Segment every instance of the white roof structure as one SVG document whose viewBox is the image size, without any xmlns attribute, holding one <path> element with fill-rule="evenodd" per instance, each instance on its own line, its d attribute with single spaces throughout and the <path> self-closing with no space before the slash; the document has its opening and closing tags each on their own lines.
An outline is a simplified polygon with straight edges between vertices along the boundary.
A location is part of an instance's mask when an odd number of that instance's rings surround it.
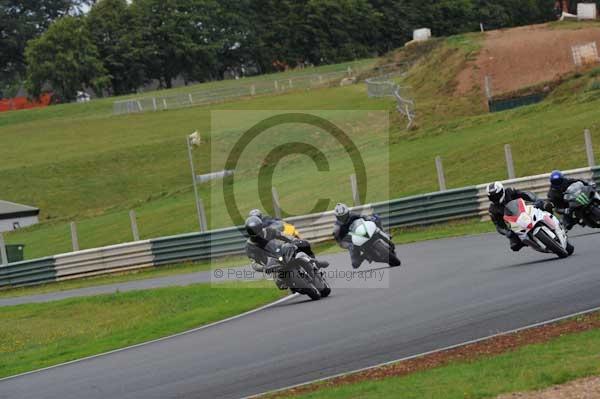
<svg viewBox="0 0 600 399">
<path fill-rule="evenodd" d="M 39 214 L 40 210 L 37 208 L 30 206 L 15 203 L 7 201 L 0 200 L 0 219 L 7 219 L 19 217 L 32 216 L 36 216 Z"/>
</svg>

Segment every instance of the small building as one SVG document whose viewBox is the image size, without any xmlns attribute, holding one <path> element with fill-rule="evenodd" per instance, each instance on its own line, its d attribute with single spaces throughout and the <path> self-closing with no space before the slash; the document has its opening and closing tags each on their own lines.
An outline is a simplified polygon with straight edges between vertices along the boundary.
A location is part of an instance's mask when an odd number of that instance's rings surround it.
<svg viewBox="0 0 600 399">
<path fill-rule="evenodd" d="M 39 223 L 39 214 L 40 210 L 38 208 L 0 200 L 0 232 L 4 232 L 11 231 Z"/>
</svg>

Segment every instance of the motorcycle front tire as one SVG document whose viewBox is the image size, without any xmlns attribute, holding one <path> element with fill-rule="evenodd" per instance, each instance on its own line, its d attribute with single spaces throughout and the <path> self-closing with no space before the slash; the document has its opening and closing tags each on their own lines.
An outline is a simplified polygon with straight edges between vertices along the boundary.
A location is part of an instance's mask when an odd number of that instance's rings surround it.
<svg viewBox="0 0 600 399">
<path fill-rule="evenodd" d="M 312 301 L 320 300 L 322 296 L 321 293 L 314 285 L 310 284 L 311 285 L 307 288 L 303 289 L 303 294 L 304 294 L 310 297 Z"/>
<path fill-rule="evenodd" d="M 567 258 L 569 255 L 567 249 L 563 248 L 543 230 L 540 230 L 536 236 L 546 247 L 560 258 Z"/>
</svg>

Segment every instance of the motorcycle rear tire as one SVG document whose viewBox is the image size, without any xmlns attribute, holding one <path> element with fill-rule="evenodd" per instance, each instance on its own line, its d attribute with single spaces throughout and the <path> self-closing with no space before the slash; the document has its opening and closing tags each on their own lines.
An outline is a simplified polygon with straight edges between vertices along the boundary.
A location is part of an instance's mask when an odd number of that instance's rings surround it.
<svg viewBox="0 0 600 399">
<path fill-rule="evenodd" d="M 597 224 L 595 225 L 600 225 L 600 207 L 594 204 L 594 205 L 591 206 L 590 211 L 591 214 L 593 218 L 593 221 Z"/>
<path fill-rule="evenodd" d="M 560 246 L 557 242 L 548 235 L 545 231 L 541 230 L 536 236 L 546 247 L 560 258 L 567 258 L 569 255 L 568 251 Z"/>
<path fill-rule="evenodd" d="M 328 297 L 331 293 L 331 287 L 327 284 L 329 283 L 324 282 L 324 287 L 320 292 L 321 297 L 324 298 Z"/>
<path fill-rule="evenodd" d="M 396 267 L 401 266 L 401 262 L 400 260 L 394 252 L 392 252 L 389 256 L 389 261 L 388 263 L 390 267 Z"/>
<path fill-rule="evenodd" d="M 573 245 L 571 243 L 567 243 L 567 248 L 566 246 L 567 252 L 569 255 L 569 256 L 573 255 L 575 249 Z"/>
</svg>

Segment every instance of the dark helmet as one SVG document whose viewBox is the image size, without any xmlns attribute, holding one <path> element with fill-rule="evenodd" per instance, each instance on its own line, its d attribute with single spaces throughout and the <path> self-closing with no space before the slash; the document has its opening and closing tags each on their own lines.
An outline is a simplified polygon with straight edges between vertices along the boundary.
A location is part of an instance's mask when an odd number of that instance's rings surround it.
<svg viewBox="0 0 600 399">
<path fill-rule="evenodd" d="M 245 222 L 245 229 L 247 233 L 250 237 L 256 237 L 260 236 L 263 230 L 263 224 L 261 219 L 256 216 L 252 216 L 248 218 L 247 218 Z"/>
<path fill-rule="evenodd" d="M 550 178 L 550 182 L 552 187 L 556 187 L 557 188 L 561 186 L 563 182 L 564 178 L 564 174 L 559 170 L 555 170 L 551 173 Z"/>
<path fill-rule="evenodd" d="M 338 221 L 342 223 L 346 223 L 350 215 L 350 210 L 347 205 L 342 203 L 338 203 L 335 208 L 334 211 L 335 216 Z"/>
<path fill-rule="evenodd" d="M 248 215 L 249 217 L 254 216 L 255 216 L 261 219 L 263 218 L 262 212 L 258 209 L 254 209 L 250 211 Z"/>
<path fill-rule="evenodd" d="M 495 183 L 490 183 L 487 188 L 487 194 L 490 201 L 494 203 L 499 204 L 503 202 L 505 198 L 505 190 L 503 184 L 500 182 L 493 182 Z"/>
</svg>

